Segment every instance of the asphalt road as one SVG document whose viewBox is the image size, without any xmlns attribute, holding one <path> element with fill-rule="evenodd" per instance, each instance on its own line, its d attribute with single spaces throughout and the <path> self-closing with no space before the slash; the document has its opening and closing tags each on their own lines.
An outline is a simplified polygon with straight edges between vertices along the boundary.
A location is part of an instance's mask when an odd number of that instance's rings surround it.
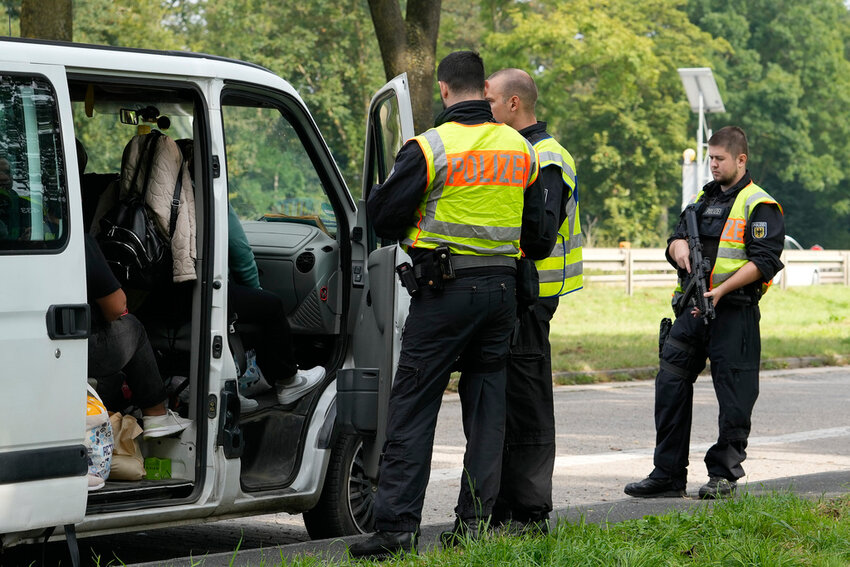
<svg viewBox="0 0 850 567">
<path fill-rule="evenodd" d="M 625 383 L 556 387 L 557 451 L 553 498 L 556 511 L 563 518 L 625 519 L 700 504 L 696 499 L 631 500 L 622 493 L 625 483 L 641 479 L 651 471 L 654 441 L 653 382 L 629 382 Z M 753 492 L 786 487 L 811 495 L 850 492 L 850 368 L 820 368 L 763 372 L 745 469 L 748 474 L 738 485 Z M 344 542 L 309 542 L 300 517 L 280 514 L 81 540 L 81 549 L 101 555 L 100 566 L 117 556 L 124 564 L 189 565 L 188 554 L 205 566 L 230 564 L 238 544 L 241 550 L 233 565 L 258 564 L 263 560 L 301 553 L 333 555 L 344 552 Z M 431 477 L 423 514 L 423 541 L 430 541 L 453 520 L 453 509 L 459 484 L 464 442 L 460 422 L 460 405 L 456 395 L 445 396 L 437 431 Z M 688 493 L 694 495 L 707 478 L 701 458 L 716 436 L 717 406 L 710 377 L 704 375 L 696 382 Z M 22 565 L 39 558 L 40 549 L 19 550 Z M 13 556 L 3 555 L 2 565 L 14 565 Z"/>
</svg>

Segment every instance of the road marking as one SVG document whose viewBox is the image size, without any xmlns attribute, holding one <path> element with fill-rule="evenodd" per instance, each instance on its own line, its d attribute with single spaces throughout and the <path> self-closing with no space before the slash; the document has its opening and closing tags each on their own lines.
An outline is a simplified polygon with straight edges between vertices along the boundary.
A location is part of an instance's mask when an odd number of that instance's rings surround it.
<svg viewBox="0 0 850 567">
<path fill-rule="evenodd" d="M 567 455 L 555 457 L 555 469 L 620 462 L 652 456 L 654 449 L 647 448 L 604 453 L 581 455 Z M 850 427 L 837 427 L 770 436 L 750 437 L 748 445 L 749 450 L 761 446 L 787 444 L 840 437 L 850 436 Z M 432 469 L 429 482 L 454 481 L 459 481 L 463 467 Z M 435 446 L 434 460 L 456 462 L 463 459 L 460 454 L 462 447 L 450 446 Z M 690 451 L 704 452 L 712 446 L 714 442 L 691 445 Z"/>
</svg>

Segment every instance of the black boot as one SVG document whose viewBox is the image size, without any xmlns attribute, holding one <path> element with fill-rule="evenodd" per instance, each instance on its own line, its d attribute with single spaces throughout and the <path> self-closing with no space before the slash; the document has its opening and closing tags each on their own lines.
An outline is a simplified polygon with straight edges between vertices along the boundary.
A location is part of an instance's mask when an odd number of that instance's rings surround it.
<svg viewBox="0 0 850 567">
<path fill-rule="evenodd" d="M 377 559 L 386 558 L 401 553 L 415 553 L 418 536 L 417 532 L 410 532 L 400 531 L 396 532 L 388 531 L 377 531 L 364 541 L 359 542 L 349 547 L 349 552 L 352 557 L 368 557 Z"/>
<path fill-rule="evenodd" d="M 624 491 L 628 496 L 647 498 L 676 497 L 686 497 L 686 491 L 684 482 L 672 479 L 659 479 L 648 477 L 641 481 L 627 484 Z"/>
<path fill-rule="evenodd" d="M 716 499 L 733 496 L 736 490 L 737 485 L 736 481 L 727 479 L 720 477 L 715 477 L 711 476 L 709 481 L 699 489 L 699 499 Z"/>
<path fill-rule="evenodd" d="M 467 541 L 474 541 L 480 539 L 486 532 L 486 522 L 483 520 L 473 520 L 467 521 L 456 518 L 453 529 L 450 531 L 442 532 L 440 537 L 443 548 L 455 547 L 461 545 Z"/>
</svg>

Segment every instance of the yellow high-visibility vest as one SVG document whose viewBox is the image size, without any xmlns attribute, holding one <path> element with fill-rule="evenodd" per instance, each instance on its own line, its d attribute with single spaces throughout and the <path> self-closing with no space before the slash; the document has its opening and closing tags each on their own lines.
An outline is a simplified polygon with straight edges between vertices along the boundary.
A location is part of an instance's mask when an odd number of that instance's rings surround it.
<svg viewBox="0 0 850 567">
<path fill-rule="evenodd" d="M 535 143 L 534 148 L 538 151 L 539 169 L 554 165 L 560 168 L 564 183 L 567 187 L 569 192 L 566 203 L 566 218 L 559 229 L 556 243 L 548 258 L 536 261 L 540 284 L 540 297 L 552 297 L 565 295 L 582 288 L 583 284 L 582 242 L 575 162 L 569 152 L 550 136 Z"/>
<path fill-rule="evenodd" d="M 407 232 L 403 242 L 409 248 L 433 249 L 447 244 L 452 253 L 463 255 L 520 257 L 520 239 L 525 188 L 537 179 L 538 169 L 535 149 L 510 126 L 494 123 L 470 125 L 448 122 L 415 137 L 426 159 L 428 179 L 425 192 L 417 210 L 419 220 Z"/>
<path fill-rule="evenodd" d="M 749 227 L 749 219 L 756 206 L 760 204 L 769 204 L 776 205 L 782 214 L 782 206 L 766 192 L 751 181 L 750 183 L 739 191 L 728 215 L 722 231 L 718 247 L 717 256 L 710 276 L 710 288 L 713 289 L 728 279 L 749 261 L 746 255 L 744 236 L 747 230 L 758 230 L 758 227 Z M 762 295 L 767 292 L 773 280 L 761 285 Z M 695 203 L 703 196 L 703 190 L 696 196 Z M 676 291 L 682 292 L 681 281 Z"/>
</svg>

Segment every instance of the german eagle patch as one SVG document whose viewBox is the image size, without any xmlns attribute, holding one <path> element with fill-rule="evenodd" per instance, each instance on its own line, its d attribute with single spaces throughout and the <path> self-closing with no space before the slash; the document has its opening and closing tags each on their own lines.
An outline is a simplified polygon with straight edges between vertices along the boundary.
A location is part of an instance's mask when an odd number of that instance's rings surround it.
<svg viewBox="0 0 850 567">
<path fill-rule="evenodd" d="M 765 237 L 767 233 L 767 222 L 753 222 L 752 225 L 752 237 L 755 239 L 761 239 Z"/>
</svg>

